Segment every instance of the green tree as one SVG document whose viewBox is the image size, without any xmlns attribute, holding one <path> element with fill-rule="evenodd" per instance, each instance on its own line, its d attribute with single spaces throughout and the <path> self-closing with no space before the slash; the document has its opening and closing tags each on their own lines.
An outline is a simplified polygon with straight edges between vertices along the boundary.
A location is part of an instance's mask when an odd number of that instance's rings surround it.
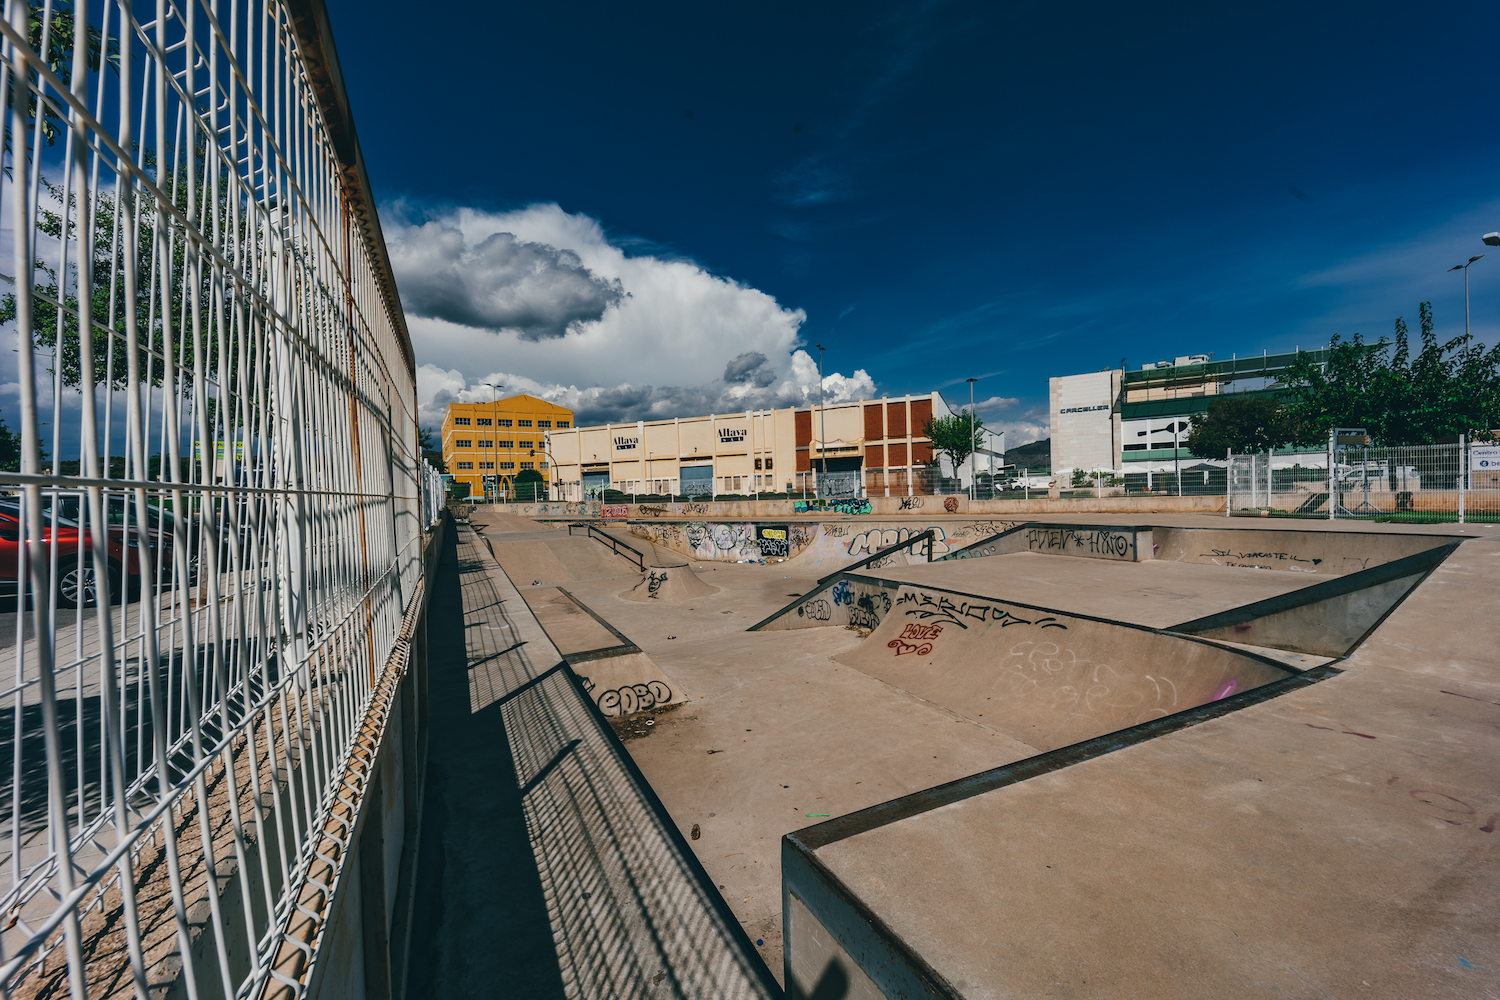
<svg viewBox="0 0 1500 1000">
<path fill-rule="evenodd" d="M 2 416 L 0 418 L 0 470 L 13 472 L 19 471 L 22 446 L 22 438 L 19 430 L 11 430 L 6 424 Z"/>
<path fill-rule="evenodd" d="M 435 431 L 429 427 L 419 427 L 419 446 L 423 458 L 439 473 L 446 473 L 446 468 L 443 461 L 440 445 Z"/>
<path fill-rule="evenodd" d="M 527 469 L 518 473 L 514 479 L 516 499 L 522 502 L 532 502 L 538 499 L 545 491 L 546 481 L 539 471 L 532 469 Z"/>
<path fill-rule="evenodd" d="M 1205 414 L 1195 419 L 1186 441 L 1187 448 L 1196 456 L 1204 458 L 1222 458 L 1229 450 L 1236 453 L 1257 452 L 1300 442 L 1305 436 L 1283 403 L 1273 398 L 1247 395 L 1230 395 L 1213 401 Z"/>
<path fill-rule="evenodd" d="M 956 473 L 971 454 L 983 446 L 983 421 L 971 411 L 960 410 L 957 414 L 929 418 L 922 428 L 922 433 L 931 440 L 934 452 L 946 455 L 950 458 Z"/>
<path fill-rule="evenodd" d="M 1289 412 L 1307 440 L 1325 437 L 1330 427 L 1365 427 L 1380 444 L 1393 446 L 1432 443 L 1464 434 L 1475 440 L 1488 440 L 1500 424 L 1500 343 L 1489 349 L 1465 335 L 1438 341 L 1430 301 L 1419 305 L 1421 345 L 1413 358 L 1407 325 L 1402 317 L 1395 320 L 1395 340 L 1366 343 L 1358 332 L 1347 342 L 1337 335 L 1331 340 L 1329 362 L 1321 367 L 1304 351 L 1283 381 L 1293 399 Z"/>
</svg>

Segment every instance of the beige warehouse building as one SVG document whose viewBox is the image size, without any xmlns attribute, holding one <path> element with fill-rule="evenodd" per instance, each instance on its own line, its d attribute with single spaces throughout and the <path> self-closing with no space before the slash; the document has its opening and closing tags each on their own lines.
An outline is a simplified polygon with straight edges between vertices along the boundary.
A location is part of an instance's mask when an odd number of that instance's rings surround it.
<svg viewBox="0 0 1500 1000">
<path fill-rule="evenodd" d="M 758 492 L 807 492 L 825 496 L 902 495 L 921 490 L 922 477 L 915 472 L 926 469 L 935 461 L 930 441 L 921 430 L 930 418 L 952 413 L 938 392 L 923 395 L 845 402 L 836 404 L 603 425 L 552 431 L 548 437 L 555 496 L 571 500 L 605 488 L 640 494 L 752 494 Z M 818 477 L 826 459 L 827 477 Z"/>
</svg>

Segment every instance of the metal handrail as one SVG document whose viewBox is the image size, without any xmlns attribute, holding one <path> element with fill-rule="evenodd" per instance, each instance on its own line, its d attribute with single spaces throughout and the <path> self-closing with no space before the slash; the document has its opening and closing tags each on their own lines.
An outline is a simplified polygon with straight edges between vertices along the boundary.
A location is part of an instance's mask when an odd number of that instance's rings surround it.
<svg viewBox="0 0 1500 1000">
<path fill-rule="evenodd" d="M 647 565 L 645 554 L 627 543 L 622 542 L 592 524 L 581 522 L 569 524 L 569 535 L 573 535 L 573 527 L 582 527 L 587 529 L 586 536 L 595 538 L 609 544 L 615 553 L 628 559 L 632 557 L 619 550 L 624 549 L 634 555 L 634 560 L 642 572 L 646 571 Z"/>
</svg>

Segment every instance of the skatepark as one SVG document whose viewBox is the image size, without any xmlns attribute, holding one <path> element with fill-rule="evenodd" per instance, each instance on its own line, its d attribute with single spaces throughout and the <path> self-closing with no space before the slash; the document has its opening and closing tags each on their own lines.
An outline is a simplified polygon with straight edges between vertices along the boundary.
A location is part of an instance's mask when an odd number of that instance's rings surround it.
<svg viewBox="0 0 1500 1000">
<path fill-rule="evenodd" d="M 608 992 L 649 994 L 628 984 L 671 984 L 668 995 L 917 996 L 1323 995 L 1482 996 L 1500 992 L 1495 904 L 1500 690 L 1492 670 L 1500 635 L 1490 607 L 1500 573 L 1500 534 L 1483 525 L 1406 526 L 1237 519 L 1194 514 L 907 518 L 886 514 L 713 521 L 657 516 L 605 522 L 477 509 L 456 527 L 463 571 L 489 589 L 462 588 L 471 710 L 499 703 L 563 977 L 610 974 Z M 639 818 L 601 841 L 578 794 L 605 783 Z M 608 927 L 621 953 L 653 953 L 640 967 L 577 958 L 585 927 Z M 587 856 L 550 838 L 564 825 L 593 846 Z M 696 943 L 663 945 L 663 928 L 687 922 Z M 640 885 L 674 900 L 667 913 Z M 517 645 L 487 638 L 528 631 Z"/>
</svg>

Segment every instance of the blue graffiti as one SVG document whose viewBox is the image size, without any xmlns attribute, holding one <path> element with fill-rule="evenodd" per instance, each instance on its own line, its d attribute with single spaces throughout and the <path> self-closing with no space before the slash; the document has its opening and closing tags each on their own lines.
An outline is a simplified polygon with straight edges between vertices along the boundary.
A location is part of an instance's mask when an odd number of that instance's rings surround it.
<svg viewBox="0 0 1500 1000">
<path fill-rule="evenodd" d="M 831 591 L 835 606 L 851 605 L 853 602 L 852 588 L 848 581 L 842 580 L 837 582 L 832 586 Z"/>
</svg>

